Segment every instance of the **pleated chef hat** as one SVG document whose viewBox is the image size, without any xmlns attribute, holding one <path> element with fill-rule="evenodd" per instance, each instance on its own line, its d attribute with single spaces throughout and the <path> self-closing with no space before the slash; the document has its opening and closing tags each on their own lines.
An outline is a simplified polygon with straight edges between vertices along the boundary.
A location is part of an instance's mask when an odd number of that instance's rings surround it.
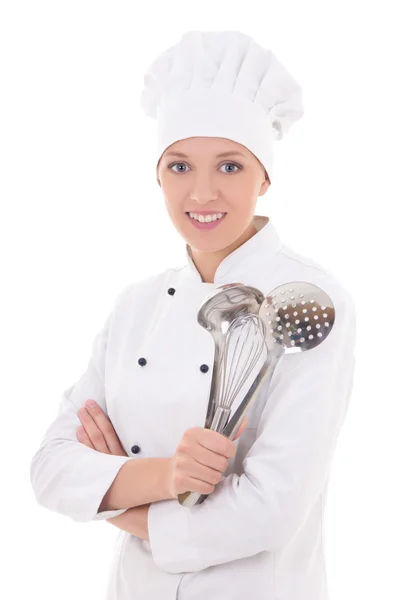
<svg viewBox="0 0 400 600">
<path fill-rule="evenodd" d="M 195 31 L 185 32 L 179 42 L 161 53 L 144 74 L 144 87 L 139 101 L 146 115 L 157 120 L 157 156 L 159 160 L 165 149 L 176 141 L 193 136 L 206 136 L 228 138 L 245 146 L 255 155 L 265 168 L 271 181 L 273 166 L 273 142 L 281 139 L 293 123 L 304 114 L 302 102 L 302 88 L 270 50 L 264 49 L 249 36 L 238 31 Z"/>
</svg>

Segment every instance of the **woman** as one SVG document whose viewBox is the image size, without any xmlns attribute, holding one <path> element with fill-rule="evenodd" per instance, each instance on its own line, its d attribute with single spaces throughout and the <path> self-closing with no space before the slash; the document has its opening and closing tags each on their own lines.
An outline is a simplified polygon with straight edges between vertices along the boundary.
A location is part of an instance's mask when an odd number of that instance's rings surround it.
<svg viewBox="0 0 400 600">
<path fill-rule="evenodd" d="M 349 403 L 354 368 L 355 312 L 351 296 L 328 270 L 284 245 L 269 218 L 255 214 L 257 198 L 265 194 L 273 178 L 272 146 L 303 113 L 300 87 L 273 55 L 241 32 L 187 32 L 178 44 L 165 51 L 146 72 L 142 104 L 147 115 L 158 119 L 157 176 L 173 224 L 186 243 L 187 264 L 129 284 L 118 296 L 105 324 L 94 339 L 92 355 L 85 374 L 63 393 L 57 417 L 50 426 L 31 463 L 31 479 L 37 502 L 76 521 L 107 520 L 120 529 L 106 600 L 241 599 L 248 593 L 253 600 L 328 600 L 323 542 L 323 513 L 333 452 Z M 319 286 L 332 298 L 336 311 L 334 329 L 317 351 L 286 355 L 280 359 L 266 399 L 261 392 L 234 441 L 204 427 L 214 359 L 214 339 L 197 322 L 197 310 L 207 294 L 226 282 L 254 286 L 266 294 L 281 284 L 303 280 Z M 210 494 L 203 503 L 187 508 L 176 500 L 183 490 Z"/>
</svg>

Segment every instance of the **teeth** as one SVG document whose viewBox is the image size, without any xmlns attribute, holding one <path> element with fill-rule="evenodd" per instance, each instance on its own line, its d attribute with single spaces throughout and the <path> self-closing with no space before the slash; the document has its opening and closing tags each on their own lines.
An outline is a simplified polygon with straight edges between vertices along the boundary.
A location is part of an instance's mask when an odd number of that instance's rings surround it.
<svg viewBox="0 0 400 600">
<path fill-rule="evenodd" d="M 202 223 L 206 222 L 206 223 L 214 221 L 218 219 L 221 219 L 224 215 L 224 213 L 220 213 L 210 214 L 205 216 L 203 215 L 199 215 L 196 213 L 190 212 L 189 214 L 191 218 L 192 218 Z"/>
</svg>

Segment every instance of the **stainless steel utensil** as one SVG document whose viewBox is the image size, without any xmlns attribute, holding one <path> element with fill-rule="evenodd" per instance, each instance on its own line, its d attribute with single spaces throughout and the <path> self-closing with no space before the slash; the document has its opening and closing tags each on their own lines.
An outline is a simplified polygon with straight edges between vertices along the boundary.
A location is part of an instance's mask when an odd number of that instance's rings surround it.
<svg viewBox="0 0 400 600">
<path fill-rule="evenodd" d="M 220 432 L 231 439 L 235 436 L 243 421 L 245 415 L 251 404 L 257 396 L 262 384 L 266 382 L 266 387 L 263 391 L 264 401 L 258 410 L 259 415 L 268 397 L 268 390 L 274 372 L 280 358 L 284 354 L 307 351 L 316 347 L 326 339 L 332 329 L 335 318 L 335 310 L 332 300 L 322 289 L 315 285 L 307 282 L 291 282 L 275 288 L 264 300 L 258 313 L 259 318 L 264 322 L 267 328 L 266 335 L 266 342 L 268 350 L 267 359 L 244 398 L 232 417 Z M 182 505 L 189 507 L 202 502 L 208 495 L 195 492 L 186 492 L 180 501 Z"/>
<path fill-rule="evenodd" d="M 222 374 L 220 367 L 221 361 L 221 352 L 225 345 L 225 337 L 230 323 L 240 316 L 250 315 L 257 315 L 264 298 L 263 292 L 255 288 L 238 283 L 230 283 L 218 287 L 205 297 L 199 309 L 197 319 L 199 324 L 212 334 L 214 339 L 215 349 L 211 385 L 208 406 L 204 428 L 211 428 L 216 406 L 216 397 L 221 386 L 220 378 Z"/>
<path fill-rule="evenodd" d="M 254 314 L 247 314 L 239 316 L 230 322 L 223 340 L 221 351 L 221 359 L 218 366 L 219 370 L 218 377 L 219 384 L 215 398 L 215 407 L 211 429 L 220 432 L 229 419 L 232 405 L 243 386 L 254 370 L 262 354 L 267 352 L 265 340 L 266 332 L 266 326 L 259 316 Z"/>
</svg>

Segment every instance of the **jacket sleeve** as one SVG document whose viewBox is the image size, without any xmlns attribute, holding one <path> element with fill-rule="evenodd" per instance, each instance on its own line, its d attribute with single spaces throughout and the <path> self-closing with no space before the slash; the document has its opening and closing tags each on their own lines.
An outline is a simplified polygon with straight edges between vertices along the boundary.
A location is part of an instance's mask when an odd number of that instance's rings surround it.
<svg viewBox="0 0 400 600">
<path fill-rule="evenodd" d="M 116 510 L 97 512 L 103 497 L 111 485 L 123 464 L 133 458 L 126 456 L 116 456 L 99 452 L 81 443 L 76 436 L 77 429 L 81 424 L 77 412 L 79 408 L 83 407 L 87 399 L 94 398 L 107 415 L 104 380 L 107 339 L 113 313 L 128 288 L 125 288 L 117 297 L 113 309 L 107 318 L 103 327 L 97 334 L 92 343 L 92 354 L 86 370 L 77 382 L 63 392 L 58 408 L 58 414 L 46 431 L 39 447 L 31 460 L 30 469 L 30 479 L 37 502 L 44 507 L 69 517 L 78 522 L 107 519 L 123 513 L 127 508 Z"/>
<path fill-rule="evenodd" d="M 284 355 L 279 361 L 271 383 L 269 395 L 260 417 L 254 442 L 243 459 L 243 475 L 233 473 L 223 479 L 203 503 L 189 508 L 181 506 L 176 498 L 150 504 L 148 519 L 149 540 L 154 561 L 162 569 L 171 573 L 199 571 L 208 567 L 254 555 L 262 551 L 278 552 L 289 544 L 303 524 L 323 490 L 328 476 L 337 438 L 346 414 L 351 393 L 355 363 L 354 350 L 356 335 L 356 321 L 353 301 L 347 293 L 342 293 L 335 303 L 335 322 L 331 332 L 321 345 L 307 352 Z"/>
</svg>

